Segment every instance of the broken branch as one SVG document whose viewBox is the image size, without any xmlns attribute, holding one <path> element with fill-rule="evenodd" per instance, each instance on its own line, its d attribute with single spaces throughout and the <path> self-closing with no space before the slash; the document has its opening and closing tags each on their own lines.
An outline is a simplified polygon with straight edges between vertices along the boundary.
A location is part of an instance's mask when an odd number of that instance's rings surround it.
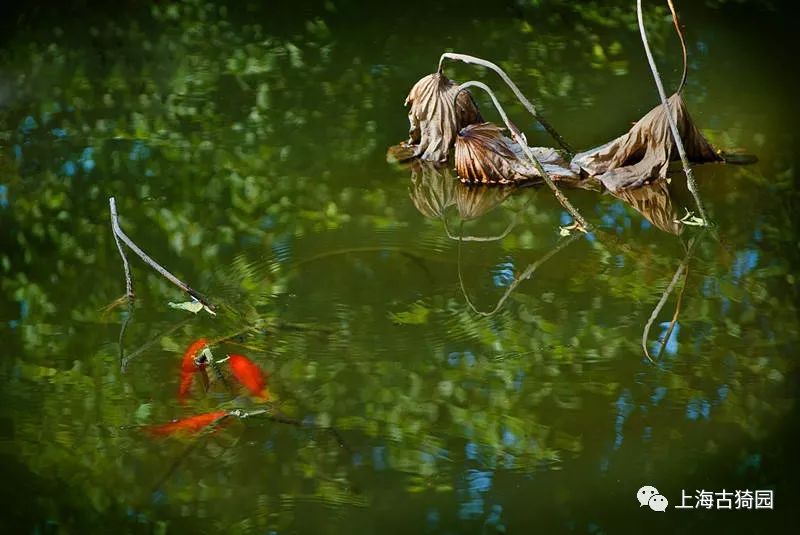
<svg viewBox="0 0 800 535">
<path fill-rule="evenodd" d="M 113 233 L 115 243 L 122 260 L 126 282 L 126 295 L 129 302 L 134 299 L 133 283 L 128 260 L 121 243 L 118 234 L 119 225 L 115 201 L 113 197 L 109 198 L 110 210 L 110 214 Z"/>
<path fill-rule="evenodd" d="M 155 261 L 133 242 L 122 230 L 119 224 L 115 200 L 114 196 L 109 198 L 112 227 L 119 250 L 122 257 L 126 273 L 126 279 L 132 292 L 132 283 L 130 277 L 128 264 L 124 254 L 117 238 L 127 245 L 131 250 L 157 272 L 199 302 L 213 311 L 215 308 L 204 296 L 187 285 Z"/>
</svg>

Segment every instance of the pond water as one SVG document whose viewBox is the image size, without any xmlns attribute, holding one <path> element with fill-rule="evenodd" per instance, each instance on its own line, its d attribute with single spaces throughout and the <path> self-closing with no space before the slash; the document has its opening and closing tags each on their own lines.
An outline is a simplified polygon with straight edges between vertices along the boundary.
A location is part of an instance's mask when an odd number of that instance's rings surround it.
<svg viewBox="0 0 800 535">
<path fill-rule="evenodd" d="M 570 219 L 547 188 L 488 192 L 459 186 L 452 171 L 386 163 L 386 148 L 406 137 L 405 95 L 416 80 L 433 71 L 444 49 L 473 54 L 498 62 L 572 145 L 583 150 L 614 138 L 659 102 L 636 31 L 632 2 L 405 3 L 379 7 L 350 2 L 209 4 L 187 1 L 58 8 L 58 4 L 16 8 L 4 24 L 0 62 L 0 342 L 3 532 L 450 533 L 639 533 L 646 530 L 759 532 L 783 525 L 798 494 L 796 388 L 798 242 L 793 120 L 779 36 L 789 27 L 767 2 L 680 2 L 690 57 L 686 101 L 700 129 L 716 145 L 758 155 L 756 165 L 701 165 L 694 170 L 714 228 L 710 231 L 673 223 L 694 206 L 677 169 L 671 181 L 621 195 L 568 189 L 569 198 L 596 228 L 592 234 L 558 235 Z M 192 389 L 185 404 L 177 400 L 182 351 L 200 336 L 210 340 L 215 358 L 242 352 L 269 373 L 270 404 L 248 396 L 228 379 Z M 126 286 L 109 221 L 108 199 L 115 195 L 124 231 L 142 248 L 218 306 L 216 317 L 169 308 L 187 297 L 135 257 L 131 257 L 136 299 L 131 311 L 119 300 Z M 654 51 L 668 88 L 680 77 L 680 53 L 665 7 L 650 5 L 646 13 Z M 210 411 L 271 409 L 195 436 L 152 437 L 152 426 Z M 445 70 L 454 80 L 478 79 L 491 85 L 532 144 L 553 145 L 491 72 L 454 63 Z M 772 491 L 772 509 L 723 510 L 726 491 Z M 654 485 L 670 502 L 664 517 L 636 501 L 641 486 Z M 717 493 L 713 509 L 693 508 L 699 491 Z M 651 315 L 674 276 L 678 284 L 651 322 Z M 499 121 L 484 96 L 476 97 L 487 118 Z M 691 509 L 675 509 L 686 492 Z"/>
</svg>

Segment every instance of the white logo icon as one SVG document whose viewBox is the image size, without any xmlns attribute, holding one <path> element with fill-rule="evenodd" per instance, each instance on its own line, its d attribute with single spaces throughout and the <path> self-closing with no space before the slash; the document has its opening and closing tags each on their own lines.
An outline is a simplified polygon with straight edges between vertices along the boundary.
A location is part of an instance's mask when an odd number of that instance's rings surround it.
<svg viewBox="0 0 800 535">
<path fill-rule="evenodd" d="M 664 512 L 668 505 L 668 501 L 654 486 L 642 486 L 637 493 L 637 498 L 640 504 L 640 507 L 647 505 L 654 511 Z"/>
</svg>

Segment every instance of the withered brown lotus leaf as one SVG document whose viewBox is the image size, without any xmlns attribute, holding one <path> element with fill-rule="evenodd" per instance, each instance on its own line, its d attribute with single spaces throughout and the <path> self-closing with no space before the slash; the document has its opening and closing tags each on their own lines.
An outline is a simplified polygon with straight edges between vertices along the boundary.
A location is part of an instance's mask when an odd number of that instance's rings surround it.
<svg viewBox="0 0 800 535">
<path fill-rule="evenodd" d="M 675 221 L 680 218 L 674 209 L 666 180 L 658 179 L 655 183 L 638 188 L 629 188 L 612 193 L 617 197 L 623 200 L 644 216 L 648 221 L 661 230 L 671 234 L 680 235 L 683 231 L 684 227 L 682 223 Z"/>
<path fill-rule="evenodd" d="M 542 181 L 542 177 L 532 163 L 525 160 L 523 148 L 502 133 L 502 129 L 491 123 L 486 122 L 467 126 L 461 129 L 455 143 L 455 163 L 458 176 L 462 182 L 470 184 L 509 184 Z M 566 167 L 566 163 L 557 151 L 551 148 L 533 147 L 531 151 L 553 180 L 570 179 L 577 179 L 577 175 Z"/>
<path fill-rule="evenodd" d="M 641 118 L 627 133 L 605 144 L 582 153 L 576 154 L 571 163 L 572 170 L 598 177 L 609 190 L 616 191 L 624 188 L 640 186 L 646 182 L 665 177 L 670 160 L 678 158 L 676 146 L 670 130 L 664 105 L 658 105 Z M 696 163 L 717 161 L 721 159 L 710 144 L 697 129 L 680 94 L 675 92 L 669 99 L 670 109 L 675 120 L 689 160 Z"/>
<path fill-rule="evenodd" d="M 415 159 L 411 165 L 411 183 L 409 187 L 409 195 L 414 205 L 420 213 L 429 218 L 436 219 L 440 218 L 448 206 L 454 204 L 455 188 L 460 185 L 450 169 L 436 166 L 431 162 Z"/>
<path fill-rule="evenodd" d="M 446 161 L 458 131 L 465 126 L 482 121 L 481 115 L 470 93 L 466 90 L 459 93 L 459 85 L 440 73 L 434 73 L 423 78 L 414 85 L 405 101 L 405 106 L 410 104 L 409 117 L 410 126 L 409 133 L 409 144 L 415 146 L 415 155 L 424 160 L 438 162 Z"/>
</svg>

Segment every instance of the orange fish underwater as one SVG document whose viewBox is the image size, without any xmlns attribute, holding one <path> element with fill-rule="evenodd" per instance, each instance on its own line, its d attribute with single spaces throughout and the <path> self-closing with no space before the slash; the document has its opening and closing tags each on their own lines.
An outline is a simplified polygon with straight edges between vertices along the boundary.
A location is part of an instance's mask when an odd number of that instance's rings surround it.
<svg viewBox="0 0 800 535">
<path fill-rule="evenodd" d="M 193 381 L 194 374 L 199 372 L 204 384 L 207 389 L 209 381 L 207 373 L 205 370 L 206 362 L 197 363 L 197 354 L 208 345 L 206 339 L 200 338 L 189 345 L 184 354 L 181 366 L 181 379 L 178 396 L 179 401 L 183 402 L 188 394 Z"/>
<path fill-rule="evenodd" d="M 266 380 L 265 375 L 258 366 L 245 356 L 234 354 L 229 356 L 229 364 L 235 378 L 253 394 L 265 400 L 269 400 L 269 394 L 266 385 Z"/>
<path fill-rule="evenodd" d="M 189 434 L 196 433 L 215 421 L 222 418 L 228 414 L 227 411 L 216 411 L 190 417 L 165 424 L 154 426 L 148 428 L 149 433 L 155 436 L 165 436 L 182 433 Z"/>
</svg>

